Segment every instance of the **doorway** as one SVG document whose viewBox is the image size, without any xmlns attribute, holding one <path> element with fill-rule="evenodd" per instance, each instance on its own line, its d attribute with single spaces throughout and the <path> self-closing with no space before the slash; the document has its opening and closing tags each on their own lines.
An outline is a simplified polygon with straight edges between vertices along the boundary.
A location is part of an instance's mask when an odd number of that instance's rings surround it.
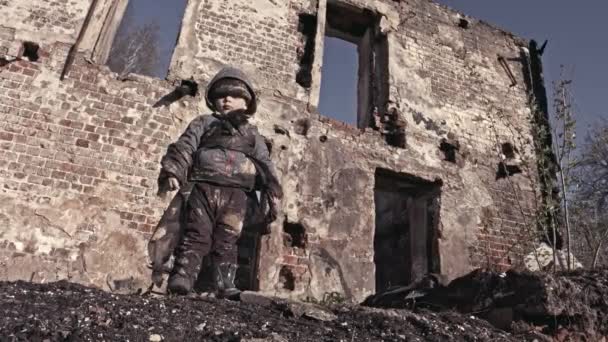
<svg viewBox="0 0 608 342">
<path fill-rule="evenodd" d="M 397 173 L 384 169 L 377 169 L 375 175 L 374 201 L 375 205 L 374 261 L 376 268 L 376 292 L 380 292 L 389 288 L 397 286 L 404 286 L 416 281 L 431 272 L 439 273 L 439 261 L 437 241 L 440 205 L 441 181 L 431 182 L 410 175 Z"/>
</svg>

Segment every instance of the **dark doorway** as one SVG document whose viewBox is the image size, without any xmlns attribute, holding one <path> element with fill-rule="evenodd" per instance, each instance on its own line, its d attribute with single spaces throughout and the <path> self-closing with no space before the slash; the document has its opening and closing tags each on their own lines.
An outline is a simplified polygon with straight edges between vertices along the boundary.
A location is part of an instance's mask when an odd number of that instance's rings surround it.
<svg viewBox="0 0 608 342">
<path fill-rule="evenodd" d="M 375 223 L 374 248 L 374 260 L 376 268 L 376 293 L 394 286 L 402 286 L 407 285 L 421 278 L 429 272 L 439 272 L 439 261 L 437 243 L 438 223 L 440 204 L 440 182 L 430 182 L 411 176 L 397 173 L 382 169 L 376 169 L 374 197 L 376 214 Z"/>
</svg>

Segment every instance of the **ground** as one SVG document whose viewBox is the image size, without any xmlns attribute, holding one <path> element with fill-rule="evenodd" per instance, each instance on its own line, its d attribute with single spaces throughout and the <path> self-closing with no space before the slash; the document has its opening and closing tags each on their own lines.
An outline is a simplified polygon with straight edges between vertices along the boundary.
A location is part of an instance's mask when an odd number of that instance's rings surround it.
<svg viewBox="0 0 608 342">
<path fill-rule="evenodd" d="M 0 282 L 0 341 L 279 341 L 549 341 L 601 341 L 608 333 L 608 270 L 588 271 L 554 275 L 510 272 L 501 275 L 479 270 L 446 285 L 418 291 L 423 297 L 406 296 L 406 292 L 384 296 L 374 302 L 379 308 L 356 305 L 335 304 L 326 307 L 308 303 L 297 303 L 246 292 L 241 302 L 196 296 L 174 297 L 133 294 L 126 295 L 110 293 L 65 281 L 43 284 L 20 282 Z M 494 327 L 502 325 L 503 330 Z"/>
<path fill-rule="evenodd" d="M 2 341 L 147 341 L 160 339 L 168 341 L 257 341 L 314 341 L 446 341 L 517 341 L 481 320 L 450 312 L 439 313 L 373 309 L 357 306 L 339 306 L 332 309 L 336 317 L 331 321 L 324 321 L 304 315 L 300 316 L 284 302 L 271 305 L 255 304 L 207 298 L 163 297 L 159 298 L 139 295 L 117 295 L 63 281 L 54 283 L 38 284 L 24 282 L 0 283 L 0 333 Z"/>
</svg>

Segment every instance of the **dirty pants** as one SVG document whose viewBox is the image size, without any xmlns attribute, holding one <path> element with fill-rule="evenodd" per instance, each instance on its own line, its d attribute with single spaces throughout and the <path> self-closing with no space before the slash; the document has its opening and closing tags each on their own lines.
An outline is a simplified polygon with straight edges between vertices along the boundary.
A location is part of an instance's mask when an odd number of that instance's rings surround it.
<svg viewBox="0 0 608 342">
<path fill-rule="evenodd" d="M 242 230 L 247 208 L 247 196 L 243 189 L 219 186 L 207 183 L 195 183 L 186 205 L 185 225 L 183 235 L 176 251 L 176 263 L 174 271 L 195 279 L 199 272 L 204 257 L 209 253 L 214 264 L 227 263 L 236 264 L 238 251 L 236 244 Z"/>
</svg>

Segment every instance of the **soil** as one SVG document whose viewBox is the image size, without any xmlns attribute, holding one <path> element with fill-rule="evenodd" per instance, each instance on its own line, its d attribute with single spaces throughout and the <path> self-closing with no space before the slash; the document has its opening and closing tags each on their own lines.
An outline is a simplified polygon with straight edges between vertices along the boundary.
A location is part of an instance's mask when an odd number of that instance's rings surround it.
<svg viewBox="0 0 608 342">
<path fill-rule="evenodd" d="M 414 286 L 371 297 L 365 303 L 379 308 L 355 305 L 332 305 L 327 307 L 272 298 L 250 293 L 239 302 L 196 296 L 182 297 L 114 294 L 64 281 L 44 284 L 21 282 L 0 282 L 0 341 L 285 341 L 297 342 L 316 341 L 540 341 L 603 341 L 608 335 L 608 270 L 584 271 L 556 274 L 540 274 L 521 272 L 494 273 L 477 270 L 444 286 L 427 279 Z"/>
<path fill-rule="evenodd" d="M 404 310 L 383 310 L 358 306 L 336 306 L 330 309 L 336 315 L 333 320 L 324 321 L 305 316 L 296 316 L 287 303 L 274 301 L 269 305 L 235 302 L 220 299 L 193 297 L 156 297 L 136 295 L 119 295 L 63 281 L 54 283 L 38 284 L 23 282 L 0 282 L 0 341 L 224 341 L 399 341 L 521 341 L 493 327 L 487 322 L 450 311 L 439 313 L 424 311 L 415 312 Z"/>
</svg>

